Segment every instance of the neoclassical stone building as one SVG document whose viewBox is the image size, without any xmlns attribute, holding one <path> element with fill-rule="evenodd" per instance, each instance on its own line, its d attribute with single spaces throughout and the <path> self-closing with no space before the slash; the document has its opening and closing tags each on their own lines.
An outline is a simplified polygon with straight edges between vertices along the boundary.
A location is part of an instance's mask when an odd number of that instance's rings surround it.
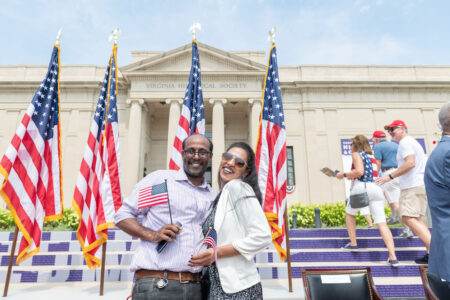
<svg viewBox="0 0 450 300">
<path fill-rule="evenodd" d="M 315 66 L 280 66 L 279 70 L 286 121 L 289 162 L 289 184 L 295 186 L 295 190 L 287 196 L 290 204 L 301 200 L 304 204 L 343 201 L 345 197 L 344 183 L 324 176 L 319 170 L 326 165 L 334 169 L 342 169 L 341 139 L 347 139 L 357 134 L 367 135 L 396 119 L 403 119 L 408 126 L 410 134 L 417 138 L 423 138 L 428 152 L 432 150 L 438 127 L 437 113 L 441 105 L 450 99 L 450 67 L 432 66 L 340 66 L 319 65 Z M 157 169 L 167 168 L 191 64 L 191 43 L 169 51 L 136 51 L 132 53 L 132 64 L 120 67 L 119 80 L 119 110 L 121 162 L 121 178 L 124 196 L 128 195 L 135 183 L 146 174 Z M 256 144 L 258 119 L 261 108 L 262 90 L 267 58 L 264 51 L 228 52 L 200 43 L 199 48 L 202 71 L 202 83 L 206 117 L 206 131 L 214 143 L 214 158 L 208 178 L 214 186 L 220 157 L 226 146 L 235 141 L 247 141 L 252 145 Z M 63 64 L 61 75 L 61 112 L 64 203 L 66 207 L 71 205 L 77 175 L 106 66 L 68 65 Z M 0 66 L 0 150 L 2 156 L 46 71 L 48 66 Z"/>
</svg>

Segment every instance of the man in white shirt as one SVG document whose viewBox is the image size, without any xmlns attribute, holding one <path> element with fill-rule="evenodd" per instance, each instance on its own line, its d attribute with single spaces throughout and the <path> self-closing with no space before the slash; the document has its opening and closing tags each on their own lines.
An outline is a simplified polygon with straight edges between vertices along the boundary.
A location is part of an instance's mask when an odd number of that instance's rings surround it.
<svg viewBox="0 0 450 300">
<path fill-rule="evenodd" d="M 428 255 L 430 247 L 431 234 L 426 224 L 422 221 L 422 217 L 426 214 L 427 204 L 427 198 L 424 183 L 424 174 L 427 158 L 421 145 L 413 138 L 407 134 L 407 128 L 404 122 L 400 120 L 396 120 L 384 127 L 389 133 L 399 144 L 397 155 L 397 159 L 398 169 L 375 180 L 379 184 L 383 184 L 399 176 L 400 190 L 400 214 L 404 223 L 420 238 L 426 247 L 427 253 L 421 258 L 416 259 L 415 262 L 419 264 L 428 264 Z"/>
</svg>

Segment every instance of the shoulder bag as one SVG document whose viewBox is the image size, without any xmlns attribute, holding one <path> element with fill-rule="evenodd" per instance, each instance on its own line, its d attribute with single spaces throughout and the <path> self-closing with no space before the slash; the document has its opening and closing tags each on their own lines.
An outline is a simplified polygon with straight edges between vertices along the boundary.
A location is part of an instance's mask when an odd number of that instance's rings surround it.
<svg viewBox="0 0 450 300">
<path fill-rule="evenodd" d="M 350 204 L 351 208 L 360 208 L 365 207 L 369 205 L 369 197 L 368 197 L 366 184 L 364 181 L 365 191 L 362 193 L 350 195 Z"/>
</svg>

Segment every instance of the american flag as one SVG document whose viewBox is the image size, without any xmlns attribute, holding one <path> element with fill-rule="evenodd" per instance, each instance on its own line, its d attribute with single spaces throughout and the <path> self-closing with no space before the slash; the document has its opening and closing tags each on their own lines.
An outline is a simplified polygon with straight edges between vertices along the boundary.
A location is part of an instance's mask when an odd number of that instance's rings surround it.
<svg viewBox="0 0 450 300">
<path fill-rule="evenodd" d="M 168 195 L 167 186 L 165 182 L 163 183 L 144 188 L 138 191 L 138 210 L 143 208 L 161 204 L 168 203 Z"/>
<path fill-rule="evenodd" d="M 61 218 L 63 209 L 62 203 L 61 150 L 60 136 L 59 78 L 60 69 L 59 58 L 60 47 L 55 44 L 52 54 L 47 73 L 32 100 L 0 164 L 0 171 L 4 178 L 0 194 L 7 204 L 23 236 L 20 243 L 17 259 L 17 264 L 39 252 L 41 236 L 44 221 L 56 220 Z"/>
<path fill-rule="evenodd" d="M 109 228 L 114 226 L 113 219 L 115 213 L 121 206 L 120 167 L 117 101 L 117 83 L 118 79 L 117 64 L 117 45 L 114 45 L 111 57 L 106 71 L 88 139 L 77 180 L 72 204 L 80 218 L 77 234 L 88 267 L 92 269 L 98 267 L 101 263 L 101 251 L 97 251 L 101 245 L 107 241 L 107 232 Z"/>
<path fill-rule="evenodd" d="M 215 229 L 213 227 L 208 233 L 206 237 L 204 238 L 203 243 L 204 244 L 209 245 L 213 248 L 216 248 L 217 240 L 217 233 Z"/>
<path fill-rule="evenodd" d="M 201 74 L 199 56 L 197 40 L 193 40 L 192 45 L 192 62 L 188 85 L 186 91 L 181 114 L 178 125 L 171 158 L 169 165 L 169 169 L 174 170 L 179 170 L 183 165 L 181 153 L 182 151 L 182 141 L 190 135 L 194 133 L 205 134 L 205 123 L 204 108 L 201 81 Z"/>
<path fill-rule="evenodd" d="M 258 172 L 259 187 L 262 193 L 264 211 L 272 231 L 272 240 L 283 262 L 286 258 L 284 234 L 284 213 L 286 205 L 287 166 L 286 156 L 286 134 L 280 85 L 275 44 L 272 44 L 269 53 L 269 58 L 266 73 L 264 87 L 264 95 L 259 127 L 258 139 L 256 147 L 256 165 Z"/>
</svg>

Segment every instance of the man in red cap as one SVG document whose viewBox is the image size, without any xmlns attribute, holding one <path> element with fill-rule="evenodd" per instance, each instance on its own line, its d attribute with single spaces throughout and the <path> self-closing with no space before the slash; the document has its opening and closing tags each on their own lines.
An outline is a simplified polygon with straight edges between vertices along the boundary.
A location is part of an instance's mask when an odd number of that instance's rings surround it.
<svg viewBox="0 0 450 300">
<path fill-rule="evenodd" d="M 431 235 L 427 225 L 422 221 L 422 217 L 426 214 L 427 204 L 427 198 L 424 183 L 424 174 L 427 158 L 421 145 L 413 138 L 407 134 L 407 126 L 402 120 L 394 120 L 392 123 L 384 127 L 389 133 L 393 139 L 400 143 L 396 157 L 397 161 L 398 169 L 375 180 L 379 185 L 384 184 L 398 177 L 400 186 L 400 214 L 404 223 L 409 226 L 412 230 L 422 241 L 427 249 L 427 253 L 424 257 L 416 259 L 415 262 L 419 264 L 427 264 L 430 245 Z"/>
<path fill-rule="evenodd" d="M 396 143 L 387 141 L 385 132 L 381 131 L 374 131 L 373 134 L 372 139 L 375 144 L 373 148 L 374 152 L 374 156 L 377 161 L 378 170 L 381 170 L 382 174 L 380 175 L 388 175 L 397 170 L 397 162 L 396 158 L 398 149 L 398 144 Z M 402 221 L 399 215 L 399 202 L 400 192 L 399 179 L 397 178 L 386 183 L 381 186 L 391 209 L 391 216 L 387 219 L 387 224 L 394 224 Z M 410 238 L 414 236 L 411 230 L 402 222 L 404 229 L 400 236 Z"/>
</svg>

